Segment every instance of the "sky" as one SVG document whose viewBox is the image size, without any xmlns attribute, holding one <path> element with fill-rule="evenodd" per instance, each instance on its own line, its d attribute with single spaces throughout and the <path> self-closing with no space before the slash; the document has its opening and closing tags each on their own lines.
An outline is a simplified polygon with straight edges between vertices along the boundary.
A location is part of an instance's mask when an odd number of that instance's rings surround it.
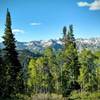
<svg viewBox="0 0 100 100">
<path fill-rule="evenodd" d="M 71 24 L 73 24 L 75 38 L 85 38 L 100 37 L 100 0 L 0 0 L 0 41 L 2 41 L 2 37 L 5 29 L 5 20 L 7 8 L 8 8 L 11 14 L 12 22 L 12 30 L 15 35 L 16 40 L 19 41 L 27 41 L 40 40 L 57 39 L 62 37 L 62 32 L 63 26 L 67 26 L 67 27 Z"/>
</svg>

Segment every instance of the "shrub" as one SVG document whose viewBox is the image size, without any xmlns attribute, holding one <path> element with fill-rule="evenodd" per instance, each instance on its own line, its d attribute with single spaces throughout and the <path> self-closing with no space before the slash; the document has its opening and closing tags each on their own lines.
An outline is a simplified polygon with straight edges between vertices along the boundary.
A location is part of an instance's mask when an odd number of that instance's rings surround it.
<svg viewBox="0 0 100 100">
<path fill-rule="evenodd" d="M 93 92 L 89 93 L 91 92 L 86 92 L 82 91 L 82 92 L 77 91 L 73 91 L 70 96 L 69 98 L 72 100 L 100 100 L 100 92 L 96 91 L 97 92 Z"/>
<path fill-rule="evenodd" d="M 61 96 L 63 95 L 51 94 L 43 94 L 39 93 L 41 94 L 36 94 L 32 96 L 32 100 L 63 100 L 65 99 Z"/>
</svg>

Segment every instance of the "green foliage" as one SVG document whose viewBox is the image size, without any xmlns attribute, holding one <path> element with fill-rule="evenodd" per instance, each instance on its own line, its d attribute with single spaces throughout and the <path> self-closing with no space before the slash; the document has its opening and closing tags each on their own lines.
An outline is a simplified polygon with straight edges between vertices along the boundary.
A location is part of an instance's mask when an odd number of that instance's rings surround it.
<svg viewBox="0 0 100 100">
<path fill-rule="evenodd" d="M 98 90 L 100 90 L 100 51 L 97 51 L 94 53 L 95 55 L 98 59 L 95 59 L 96 67 L 97 65 L 96 70 L 96 77 L 98 84 Z"/>
<path fill-rule="evenodd" d="M 96 73 L 97 85 L 98 85 L 97 89 L 100 90 L 100 67 L 97 67 L 96 69 Z"/>
<path fill-rule="evenodd" d="M 27 95 L 23 94 L 19 94 L 19 93 L 15 95 L 11 95 L 10 97 L 0 97 L 0 100 L 32 100 L 32 98 Z"/>
<path fill-rule="evenodd" d="M 77 88 L 80 86 L 76 87 L 77 84 L 78 86 L 77 80 L 79 73 L 79 67 L 78 54 L 75 42 L 75 39 L 73 33 L 73 26 L 71 25 L 69 26 L 69 30 L 66 34 L 65 28 L 64 26 L 63 33 L 65 37 L 63 37 L 64 45 L 64 49 L 62 53 L 62 58 L 63 56 L 62 63 L 63 61 L 62 68 L 62 73 L 61 77 L 62 85 L 62 91 L 64 96 L 65 96 L 69 95 L 72 90 Z"/>
<path fill-rule="evenodd" d="M 3 79 L 4 75 L 3 72 L 4 74 L 4 70 L 3 66 L 4 68 L 3 61 L 1 54 L 1 49 L 0 51 L 0 95 L 2 95 L 2 90 L 3 86 L 2 82 L 3 84 Z"/>
<path fill-rule="evenodd" d="M 63 48 L 60 50 L 56 52 L 50 47 L 46 48 L 41 54 L 41 52 L 37 52 L 33 53 L 27 50 L 21 51 L 22 53 L 19 54 L 19 59 L 20 57 L 21 65 L 20 63 L 18 58 L 18 54 L 16 50 L 15 40 L 14 35 L 12 32 L 11 25 L 11 18 L 10 13 L 7 9 L 6 22 L 6 26 L 3 38 L 4 39 L 3 44 L 6 46 L 3 50 L 4 54 L 2 59 L 0 50 L 0 98 L 2 100 L 32 100 L 30 99 L 38 100 L 42 100 L 47 99 L 54 100 L 58 99 L 59 100 L 64 100 L 69 98 L 62 98 L 70 96 L 69 99 L 75 100 L 93 100 L 91 99 L 99 100 L 100 98 L 100 93 L 96 92 L 100 90 L 100 51 L 93 53 L 92 52 L 88 50 L 83 50 L 79 55 L 78 53 L 74 36 L 73 31 L 73 25 L 70 25 L 68 31 L 66 26 L 64 26 L 63 31 L 63 36 L 62 40 L 63 44 Z M 22 93 L 24 88 L 24 94 L 20 94 Z M 23 69 L 21 66 L 22 63 L 23 67 Z M 56 95 L 58 94 L 63 94 L 61 95 Z M 78 90 L 79 91 L 74 91 L 74 90 Z M 56 93 L 57 94 L 52 94 L 52 93 Z"/>
<path fill-rule="evenodd" d="M 4 34 L 5 34 L 3 37 L 4 41 L 3 41 L 5 48 L 3 49 L 4 53 L 4 54 L 3 58 L 5 63 L 4 64 L 2 71 L 3 73 L 2 72 L 3 76 L 2 81 L 2 86 L 5 88 L 2 88 L 2 92 L 1 96 L 5 97 L 6 96 L 10 96 L 11 94 L 15 94 L 16 92 L 21 91 L 21 90 L 23 87 L 21 89 L 19 84 L 21 83 L 22 85 L 22 81 L 20 75 L 21 67 L 20 63 L 18 59 L 18 55 L 15 48 L 16 48 L 15 44 L 15 40 L 14 36 L 12 32 L 11 25 L 11 18 L 10 13 L 7 8 L 6 22 L 6 26 Z"/>
<path fill-rule="evenodd" d="M 32 97 L 33 100 L 67 100 L 65 99 L 64 99 L 62 95 L 54 94 L 39 94 L 41 93 L 34 95 Z"/>
<path fill-rule="evenodd" d="M 17 68 L 18 66 L 19 68 L 20 64 L 18 59 L 18 55 L 15 49 L 16 48 L 14 34 L 12 33 L 11 24 L 11 20 L 10 13 L 7 9 L 6 22 L 6 26 L 4 34 L 5 34 L 3 37 L 4 41 L 3 42 L 5 46 L 4 51 L 5 53 L 4 58 L 7 64 L 9 64 L 10 62 L 11 66 L 14 66 L 15 67 L 14 70 L 16 68 L 16 72 L 20 70 Z"/>
<path fill-rule="evenodd" d="M 69 97 L 69 100 L 71 99 L 72 100 L 100 100 L 100 92 L 97 91 L 93 92 L 89 92 L 79 91 L 81 92 L 77 91 L 73 91 Z"/>
<path fill-rule="evenodd" d="M 54 73 L 51 73 L 53 69 L 52 68 L 53 64 L 52 66 L 53 62 L 52 64 L 52 53 L 48 52 L 48 50 L 45 50 L 44 57 L 37 58 L 35 61 L 35 59 L 31 59 L 29 63 L 28 70 L 28 82 L 27 80 L 28 86 L 32 88 L 33 86 L 33 91 L 40 92 L 38 91 L 45 92 L 49 92 L 53 91 L 53 85 L 52 87 L 53 83 L 53 78 L 52 74 Z"/>
<path fill-rule="evenodd" d="M 87 50 L 83 50 L 80 55 L 80 59 L 81 67 L 80 71 L 79 82 L 81 86 L 81 90 L 82 89 L 86 91 L 92 91 L 97 89 L 97 84 L 98 86 L 96 76 L 96 65 L 95 61 L 96 57 L 91 51 Z"/>
</svg>

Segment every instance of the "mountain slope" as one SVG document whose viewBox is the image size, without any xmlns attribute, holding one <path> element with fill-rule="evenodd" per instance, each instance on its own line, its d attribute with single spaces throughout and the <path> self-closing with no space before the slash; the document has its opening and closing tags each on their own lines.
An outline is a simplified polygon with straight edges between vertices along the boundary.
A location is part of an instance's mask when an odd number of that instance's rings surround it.
<svg viewBox="0 0 100 100">
<path fill-rule="evenodd" d="M 41 51 L 45 49 L 46 47 L 50 46 L 56 50 L 63 48 L 62 47 L 62 42 L 59 40 L 55 40 L 49 39 L 51 40 L 43 41 L 44 40 L 37 41 L 23 42 L 17 42 L 16 45 L 18 50 L 22 50 L 26 49 L 32 51 L 36 51 L 34 50 L 38 51 Z M 100 38 L 95 38 L 85 39 L 79 38 L 81 39 L 76 39 L 76 41 L 77 47 L 79 51 L 85 48 L 87 48 L 91 50 L 100 50 Z M 0 43 L 0 48 L 3 48 L 4 47 L 2 43 Z"/>
</svg>

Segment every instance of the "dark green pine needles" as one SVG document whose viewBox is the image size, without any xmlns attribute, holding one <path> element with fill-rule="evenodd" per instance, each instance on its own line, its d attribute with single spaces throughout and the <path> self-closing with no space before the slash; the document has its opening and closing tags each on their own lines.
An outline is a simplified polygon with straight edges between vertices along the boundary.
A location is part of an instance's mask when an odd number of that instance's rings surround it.
<svg viewBox="0 0 100 100">
<path fill-rule="evenodd" d="M 15 41 L 16 43 L 14 36 L 13 32 L 12 34 L 11 23 L 11 18 L 10 13 L 7 8 L 6 21 L 5 27 L 6 26 L 3 38 L 4 39 L 3 43 L 5 47 L 3 50 L 4 54 L 3 56 L 4 62 L 4 64 L 3 71 L 4 69 L 3 74 L 4 78 L 3 79 L 3 84 L 2 82 L 4 89 L 2 91 L 2 96 L 6 97 L 7 96 L 11 96 L 9 95 L 14 94 L 19 91 L 19 84 L 21 80 L 20 79 L 21 64 L 20 63 L 18 59 L 18 53 L 16 52 L 16 48 Z"/>
</svg>

